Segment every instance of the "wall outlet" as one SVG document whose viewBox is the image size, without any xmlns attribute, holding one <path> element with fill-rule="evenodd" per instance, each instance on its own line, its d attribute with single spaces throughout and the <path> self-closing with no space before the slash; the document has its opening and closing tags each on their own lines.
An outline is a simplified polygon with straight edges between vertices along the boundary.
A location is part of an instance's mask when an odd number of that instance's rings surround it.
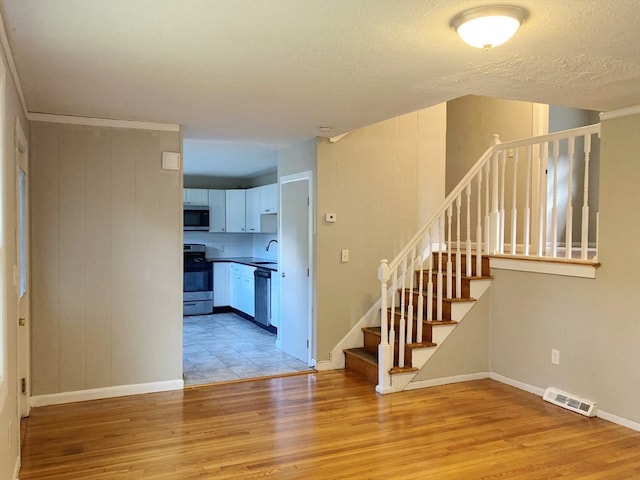
<svg viewBox="0 0 640 480">
<path fill-rule="evenodd" d="M 551 363 L 555 365 L 559 365 L 560 363 L 560 354 L 559 350 L 555 349 L 552 349 L 551 354 Z"/>
<path fill-rule="evenodd" d="M 334 213 L 326 213 L 325 217 L 325 221 L 328 223 L 335 223 L 337 220 L 337 215 Z"/>
<path fill-rule="evenodd" d="M 341 262 L 344 263 L 348 262 L 349 260 L 349 251 L 348 249 L 345 249 L 341 250 Z"/>
</svg>

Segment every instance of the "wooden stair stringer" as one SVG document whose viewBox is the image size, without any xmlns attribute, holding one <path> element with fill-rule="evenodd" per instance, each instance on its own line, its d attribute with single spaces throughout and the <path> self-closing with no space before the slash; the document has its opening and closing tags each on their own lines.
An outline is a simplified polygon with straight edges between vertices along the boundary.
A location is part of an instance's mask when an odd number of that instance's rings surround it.
<svg viewBox="0 0 640 480">
<path fill-rule="evenodd" d="M 432 342 L 436 343 L 436 347 L 422 348 L 417 348 L 413 350 L 412 355 L 413 365 L 417 370 L 408 372 L 392 373 L 391 380 L 391 385 L 394 392 L 403 391 L 428 363 L 434 354 L 454 331 L 477 302 L 475 301 L 461 301 L 452 304 L 451 318 L 457 322 L 452 324 L 444 323 L 439 325 L 437 321 L 433 321 L 433 333 Z M 479 277 L 472 280 L 471 285 L 471 291 L 474 299 L 479 300 L 487 291 L 491 284 L 491 279 L 486 277 Z"/>
</svg>

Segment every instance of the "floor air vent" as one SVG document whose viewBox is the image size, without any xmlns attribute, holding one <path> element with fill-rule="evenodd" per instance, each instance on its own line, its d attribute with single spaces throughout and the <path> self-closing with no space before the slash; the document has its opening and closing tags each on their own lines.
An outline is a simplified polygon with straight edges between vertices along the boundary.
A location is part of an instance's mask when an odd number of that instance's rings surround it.
<svg viewBox="0 0 640 480">
<path fill-rule="evenodd" d="M 568 393 L 550 387 L 546 389 L 543 399 L 544 400 L 572 411 L 589 417 L 595 416 L 596 412 L 596 403 L 585 399 L 580 398 Z"/>
</svg>

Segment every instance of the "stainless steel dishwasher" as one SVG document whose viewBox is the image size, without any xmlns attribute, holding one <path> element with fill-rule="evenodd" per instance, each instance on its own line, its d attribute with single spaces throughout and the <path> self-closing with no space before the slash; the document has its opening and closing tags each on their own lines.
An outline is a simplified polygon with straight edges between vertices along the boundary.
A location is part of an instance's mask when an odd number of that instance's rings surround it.
<svg viewBox="0 0 640 480">
<path fill-rule="evenodd" d="M 255 289 L 255 313 L 254 320 L 261 325 L 268 326 L 270 325 L 271 312 L 271 271 L 267 269 L 258 268 L 254 271 Z"/>
</svg>

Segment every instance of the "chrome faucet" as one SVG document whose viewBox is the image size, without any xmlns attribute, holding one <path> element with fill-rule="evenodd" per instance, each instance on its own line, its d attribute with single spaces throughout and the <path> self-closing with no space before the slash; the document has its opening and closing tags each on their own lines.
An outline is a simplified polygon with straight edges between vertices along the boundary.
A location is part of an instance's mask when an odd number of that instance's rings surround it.
<svg viewBox="0 0 640 480">
<path fill-rule="evenodd" d="M 278 240 L 274 239 L 273 239 L 269 241 L 265 249 L 268 253 L 270 246 L 273 242 L 278 243 Z"/>
</svg>

